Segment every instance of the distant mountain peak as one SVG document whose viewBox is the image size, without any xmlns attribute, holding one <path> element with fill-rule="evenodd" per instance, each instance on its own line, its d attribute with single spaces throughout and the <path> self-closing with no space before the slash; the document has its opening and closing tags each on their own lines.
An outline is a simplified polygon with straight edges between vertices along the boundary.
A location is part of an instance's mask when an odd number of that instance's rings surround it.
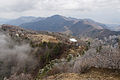
<svg viewBox="0 0 120 80">
<path fill-rule="evenodd" d="M 8 20 L 10 21 L 2 20 L 0 22 L 2 24 L 7 24 L 19 26 L 20 25 L 22 27 L 30 29 L 39 30 L 55 31 L 60 31 L 65 30 L 64 26 L 66 26 L 70 28 L 71 26 L 75 28 L 75 26 L 78 26 L 77 30 L 78 29 L 86 25 L 86 27 L 90 27 L 90 26 L 95 29 L 108 29 L 112 28 L 107 27 L 108 25 L 100 23 L 88 18 L 84 19 L 79 19 L 71 17 L 68 17 L 56 14 L 57 15 L 53 15 L 49 17 L 44 18 L 46 17 L 39 17 L 27 16 L 23 16 L 16 19 Z M 118 26 L 117 30 L 120 30 L 120 29 Z M 113 28 L 111 29 L 112 31 L 113 29 Z"/>
<path fill-rule="evenodd" d="M 60 15 L 54 15 L 48 18 L 60 19 L 68 21 L 78 21 L 82 19 L 71 18 L 73 17 L 67 17 Z"/>
<path fill-rule="evenodd" d="M 55 14 L 57 15 L 50 16 L 53 17 L 62 17 L 62 15 L 61 15 Z"/>
<path fill-rule="evenodd" d="M 50 17 L 47 18 L 60 18 L 64 19 L 66 17 L 59 15 L 54 15 Z"/>
</svg>

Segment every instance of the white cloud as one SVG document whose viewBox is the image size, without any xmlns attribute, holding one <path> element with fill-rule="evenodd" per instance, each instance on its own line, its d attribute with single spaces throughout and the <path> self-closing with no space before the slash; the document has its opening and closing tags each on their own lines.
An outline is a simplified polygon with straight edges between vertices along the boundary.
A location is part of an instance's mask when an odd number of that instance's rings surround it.
<svg viewBox="0 0 120 80">
<path fill-rule="evenodd" d="M 27 15 L 30 16 L 30 15 L 35 16 L 49 16 L 55 14 L 61 14 L 67 16 L 72 16 L 82 18 L 92 18 L 97 19 L 102 21 L 103 20 L 99 18 L 101 17 L 99 16 L 104 17 L 102 16 L 107 17 L 106 13 L 108 14 L 111 13 L 109 14 L 116 15 L 112 13 L 115 12 L 117 13 L 116 14 L 119 14 L 120 14 L 120 0 L 0 0 L 0 8 L 1 14 L 0 12 L 0 17 L 4 17 L 8 18 L 7 17 L 11 18 L 21 16 Z M 113 20 L 111 19 L 117 18 L 118 17 L 114 17 L 114 16 L 111 18 L 111 15 L 109 19 Z M 105 21 L 108 22 L 110 21 L 106 18 L 105 19 L 109 21 Z M 118 19 L 120 17 L 119 15 Z M 109 13 L 108 12 L 106 11 L 109 11 Z"/>
<path fill-rule="evenodd" d="M 1 0 L 0 2 L 1 6 L 0 4 L 0 9 L 3 11 L 11 11 L 18 12 L 23 11 L 30 10 L 34 8 L 35 8 L 35 6 L 38 1 L 39 0 L 30 0 L 32 1 L 28 0 Z"/>
</svg>

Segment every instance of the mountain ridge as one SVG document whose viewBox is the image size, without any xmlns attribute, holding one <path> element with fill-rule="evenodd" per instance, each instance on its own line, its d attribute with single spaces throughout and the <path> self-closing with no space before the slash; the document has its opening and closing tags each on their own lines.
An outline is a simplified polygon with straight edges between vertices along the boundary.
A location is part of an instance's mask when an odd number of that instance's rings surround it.
<svg viewBox="0 0 120 80">
<path fill-rule="evenodd" d="M 55 15 L 48 17 L 40 17 L 28 16 L 24 16 L 14 19 L 7 19 L 1 18 L 0 20 L 0 24 L 6 24 L 18 26 L 23 26 L 23 28 L 25 24 L 25 26 L 29 25 L 31 28 L 31 25 L 35 24 L 32 22 L 34 22 L 38 23 L 39 21 L 44 20 L 49 18 L 53 18 L 54 17 L 63 19 L 64 22 L 64 20 L 69 21 L 73 21 L 74 23 L 74 24 L 78 22 L 79 21 L 85 21 L 91 24 L 93 24 L 93 26 L 97 28 L 101 28 L 102 25 L 102 28 L 107 29 L 114 31 L 119 31 L 119 27 L 117 23 L 117 25 L 108 24 L 104 24 L 99 22 L 97 22 L 93 20 L 88 18 L 82 19 L 80 19 L 72 17 L 68 17 L 56 14 L 57 15 Z M 36 30 L 38 30 L 37 28 Z"/>
<path fill-rule="evenodd" d="M 116 33 L 113 31 L 112 33 L 112 31 L 107 29 L 105 24 L 104 24 L 97 22 L 94 21 L 90 19 L 79 19 L 66 17 L 59 15 L 54 15 L 52 16 L 47 18 L 43 20 L 37 21 L 38 22 L 27 23 L 20 25 L 20 26 L 24 28 L 29 29 L 40 31 L 44 31 L 57 32 L 63 32 L 63 33 L 65 32 L 67 34 L 71 34 L 75 36 L 81 36 L 85 35 L 91 37 L 91 36 L 94 37 L 102 37 L 102 35 L 104 35 L 106 36 L 111 35 L 115 35 L 113 34 L 117 35 L 117 33 L 119 34 L 119 32 L 117 32 Z M 105 33 L 106 30 L 109 33 L 106 35 L 105 34 L 99 35 L 97 34 L 99 34 L 102 33 L 100 32 Z M 95 34 L 92 36 L 93 33 Z M 95 36 L 96 34 L 97 35 L 99 36 L 97 36 Z"/>
<path fill-rule="evenodd" d="M 90 19 L 79 19 L 70 17 L 66 17 L 61 15 L 54 15 L 52 16 L 43 18 L 41 17 L 30 17 L 32 16 L 28 17 L 30 16 L 26 17 L 21 17 L 17 19 L 13 20 L 13 24 L 11 21 L 10 23 L 11 25 L 16 25 L 20 24 L 19 26 L 23 28 L 32 30 L 41 31 L 59 32 L 62 33 L 69 35 L 72 35 L 80 37 L 81 36 L 86 36 L 95 38 L 98 37 L 98 38 L 105 37 L 111 35 L 118 35 L 119 33 L 119 31 L 116 32 L 111 30 L 112 29 L 108 29 L 108 28 L 109 27 L 104 24 L 97 22 L 94 21 Z M 14 22 L 15 20 L 15 23 L 18 22 L 17 24 L 14 24 Z M 102 34 L 105 33 L 107 34 Z"/>
</svg>

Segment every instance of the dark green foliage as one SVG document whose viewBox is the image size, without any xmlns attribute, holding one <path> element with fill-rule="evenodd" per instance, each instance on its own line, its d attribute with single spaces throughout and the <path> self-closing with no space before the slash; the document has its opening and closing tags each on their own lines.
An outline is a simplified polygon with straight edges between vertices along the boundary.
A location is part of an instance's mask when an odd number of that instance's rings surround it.
<svg viewBox="0 0 120 80">
<path fill-rule="evenodd" d="M 81 52 L 81 55 L 84 55 L 85 53 L 85 51 L 83 49 Z"/>
<path fill-rule="evenodd" d="M 91 44 L 89 41 L 88 44 L 89 48 Z"/>
<path fill-rule="evenodd" d="M 89 46 L 87 45 L 85 49 L 86 51 L 89 50 Z"/>
<path fill-rule="evenodd" d="M 61 44 L 59 43 L 58 45 L 57 43 L 53 49 L 53 52 L 55 56 L 59 55 L 60 51 L 62 48 Z"/>
<path fill-rule="evenodd" d="M 36 55 L 38 55 L 37 58 L 39 55 L 39 60 L 41 61 L 39 61 L 41 65 L 39 66 L 43 67 L 47 64 L 52 60 L 57 59 L 55 58 L 60 58 L 60 57 L 66 48 L 66 45 L 65 44 L 57 43 L 52 43 L 48 42 L 50 43 L 40 43 L 39 46 L 41 49 L 39 49 L 43 51 L 41 53 L 41 51 Z M 37 47 L 38 47 L 38 46 L 37 45 Z"/>
<path fill-rule="evenodd" d="M 4 62 L 0 61 L 0 65 L 4 64 L 2 63 Z"/>
<path fill-rule="evenodd" d="M 96 48 L 96 52 L 98 53 L 102 50 L 102 46 L 100 46 Z"/>
<path fill-rule="evenodd" d="M 117 39 L 119 50 L 120 48 L 120 39 Z"/>
<path fill-rule="evenodd" d="M 70 59 L 71 61 L 73 56 L 71 54 L 67 56 L 67 61 L 70 62 Z"/>
<path fill-rule="evenodd" d="M 48 50 L 45 54 L 45 62 L 49 62 L 51 57 L 50 52 Z"/>
<path fill-rule="evenodd" d="M 91 43 L 88 41 L 86 41 L 87 45 L 86 43 L 86 48 L 85 49 L 86 51 L 89 50 Z"/>
<path fill-rule="evenodd" d="M 52 49 L 54 44 L 54 43 L 47 42 L 49 43 L 47 44 L 49 49 Z"/>
</svg>

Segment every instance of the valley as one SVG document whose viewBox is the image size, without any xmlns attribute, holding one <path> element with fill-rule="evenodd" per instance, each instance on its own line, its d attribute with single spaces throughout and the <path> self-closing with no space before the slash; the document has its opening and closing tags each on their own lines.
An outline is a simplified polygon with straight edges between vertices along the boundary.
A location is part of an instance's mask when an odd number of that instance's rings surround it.
<svg viewBox="0 0 120 80">
<path fill-rule="evenodd" d="M 120 14 L 120 0 L 0 0 L 0 80 L 120 80 Z"/>
<path fill-rule="evenodd" d="M 54 16 L 42 19 L 37 19 L 40 21 L 36 21 L 36 20 L 29 23 L 24 23 L 19 26 L 4 24 L 0 26 L 0 39 L 1 37 L 0 43 L 1 43 L 0 47 L 0 51 L 2 58 L 0 58 L 0 80 L 90 80 L 119 80 L 120 66 L 119 59 L 120 55 L 119 50 L 120 52 L 120 31 L 114 31 L 104 28 L 107 26 L 106 25 L 92 21 L 93 20 L 86 19 L 80 20 L 82 19 L 69 18 L 62 16 L 58 15 L 54 15 Z"/>
<path fill-rule="evenodd" d="M 108 33 L 103 31 L 99 33 L 96 31 L 99 35 L 102 35 L 101 38 L 95 39 L 95 36 L 93 39 L 90 35 L 89 37 L 83 36 L 79 38 L 80 37 L 69 35 L 63 34 L 59 32 L 41 31 L 36 31 L 25 29 L 22 28 L 17 26 L 7 25 L 3 24 L 5 25 L 1 25 L 0 32 L 6 37 L 5 39 L 1 36 L 2 39 L 6 41 L 6 40 L 10 42 L 7 42 L 3 43 L 3 46 L 8 45 L 9 52 L 11 56 L 12 57 L 8 57 L 8 60 L 9 58 L 12 64 L 10 66 L 10 62 L 6 62 L 8 67 L 3 67 L 3 65 L 7 65 L 4 59 L 0 59 L 1 63 L 1 67 L 3 71 L 4 70 L 8 69 L 8 71 L 7 71 L 2 74 L 0 74 L 1 78 L 1 79 L 8 80 L 36 80 L 64 80 L 72 80 L 76 79 L 77 80 L 81 80 L 85 79 L 85 80 L 89 79 L 94 80 L 104 80 L 102 79 L 109 80 L 119 80 L 119 55 L 119 38 L 120 40 L 119 33 L 115 32 L 111 34 L 111 31 Z M 12 58 L 13 56 L 16 60 L 18 58 L 16 57 L 20 57 L 24 60 L 24 64 L 23 61 L 15 60 L 17 62 L 13 63 L 12 63 L 14 59 Z M 19 50 L 13 54 L 11 52 L 16 50 L 16 46 L 18 46 L 20 50 L 20 51 Z M 4 50 L 1 54 L 7 54 Z M 30 58 L 29 62 L 28 59 L 25 57 L 25 55 Z M 72 43 L 71 39 L 75 39 L 77 41 L 73 41 Z M 23 63 L 22 66 L 18 66 L 22 63 Z M 24 53 L 21 53 L 22 49 Z M 7 57 L 8 56 L 3 57 L 6 59 Z M 109 76 L 108 73 L 112 73 Z M 23 48 L 22 47 L 22 46 L 27 46 Z M 110 34 L 108 35 L 106 37 L 106 34 Z M 22 54 L 24 55 L 22 57 L 21 54 Z M 24 51 L 25 48 L 25 53 Z M 20 54 L 19 56 L 18 53 Z M 109 56 L 107 55 L 110 54 Z"/>
</svg>

